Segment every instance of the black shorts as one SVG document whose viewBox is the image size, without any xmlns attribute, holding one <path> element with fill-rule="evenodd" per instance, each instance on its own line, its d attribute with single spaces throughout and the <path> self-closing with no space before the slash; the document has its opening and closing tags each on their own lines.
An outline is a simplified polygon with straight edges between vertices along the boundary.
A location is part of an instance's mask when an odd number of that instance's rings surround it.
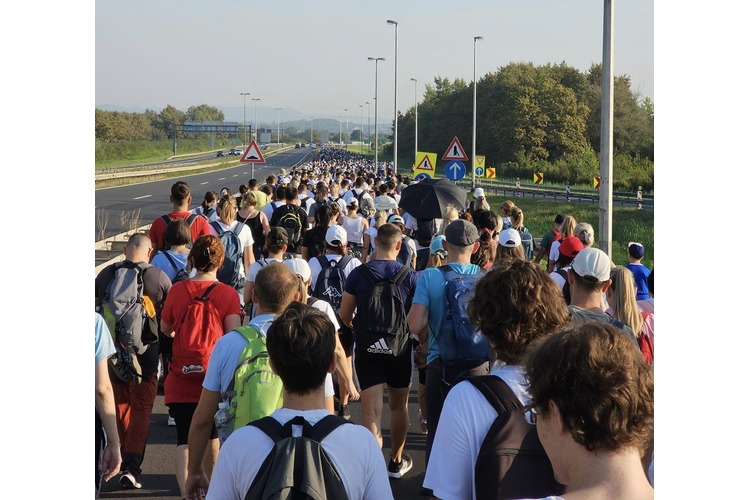
<svg viewBox="0 0 750 500">
<path fill-rule="evenodd" d="M 358 348 L 354 360 L 354 366 L 361 390 L 380 384 L 385 383 L 390 387 L 397 388 L 405 388 L 410 386 L 412 375 L 412 349 L 408 346 L 401 355 L 395 356 L 388 354 L 377 354 L 367 353 L 366 348 Z"/>
<path fill-rule="evenodd" d="M 188 445 L 188 436 L 193 416 L 198 404 L 199 403 L 172 403 L 168 405 L 170 414 L 175 420 L 177 435 L 177 445 Z M 210 438 L 214 439 L 218 438 L 218 434 L 215 425 L 213 425 Z"/>
<path fill-rule="evenodd" d="M 347 357 L 352 357 L 354 343 L 353 334 L 351 328 L 347 327 L 340 319 L 339 321 L 340 326 L 339 333 L 339 339 L 342 345 L 344 351 Z"/>
</svg>

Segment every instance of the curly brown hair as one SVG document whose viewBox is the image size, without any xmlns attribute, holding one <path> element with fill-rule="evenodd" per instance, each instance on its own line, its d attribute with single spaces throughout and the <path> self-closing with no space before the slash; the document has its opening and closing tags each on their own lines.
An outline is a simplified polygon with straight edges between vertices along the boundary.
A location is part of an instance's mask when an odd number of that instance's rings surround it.
<svg viewBox="0 0 750 500">
<path fill-rule="evenodd" d="M 480 329 L 494 347 L 498 359 L 508 364 L 520 364 L 529 345 L 536 340 L 557 331 L 569 322 L 569 314 L 564 300 L 559 288 L 544 270 L 534 263 L 523 260 L 502 259 L 478 282 L 468 308 L 468 315 L 472 323 Z"/>
<path fill-rule="evenodd" d="M 563 422 L 574 441 L 592 451 L 599 449 L 616 450 L 627 447 L 645 450 L 653 440 L 654 420 L 654 389 L 653 370 L 644 360 L 639 349 L 625 332 L 607 323 L 599 322 L 587 322 L 573 325 L 549 337 L 530 350 L 526 364 L 527 377 L 533 405 L 543 417 L 549 414 L 549 402 L 554 401 L 559 408 Z"/>
<path fill-rule="evenodd" d="M 203 272 L 210 272 L 220 267 L 225 259 L 224 247 L 221 241 L 217 236 L 211 235 L 202 235 L 194 243 L 188 255 L 188 262 L 191 267 Z"/>
</svg>

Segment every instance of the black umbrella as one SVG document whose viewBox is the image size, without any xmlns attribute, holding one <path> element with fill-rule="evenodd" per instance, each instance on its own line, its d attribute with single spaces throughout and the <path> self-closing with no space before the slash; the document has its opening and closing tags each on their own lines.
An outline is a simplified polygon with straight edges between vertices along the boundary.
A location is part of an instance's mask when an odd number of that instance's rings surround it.
<svg viewBox="0 0 750 500">
<path fill-rule="evenodd" d="M 442 218 L 443 211 L 448 205 L 452 205 L 459 212 L 466 208 L 467 195 L 466 191 L 446 178 L 439 179 L 424 179 L 416 184 L 406 187 L 402 192 L 399 207 L 415 218 Z"/>
</svg>

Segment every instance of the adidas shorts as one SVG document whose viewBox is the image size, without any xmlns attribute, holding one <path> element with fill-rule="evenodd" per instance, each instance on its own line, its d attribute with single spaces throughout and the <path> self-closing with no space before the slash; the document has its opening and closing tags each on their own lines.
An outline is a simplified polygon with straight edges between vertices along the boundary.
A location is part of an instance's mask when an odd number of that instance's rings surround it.
<svg viewBox="0 0 750 500">
<path fill-rule="evenodd" d="M 395 388 L 405 388 L 410 386 L 412 375 L 412 350 L 407 347 L 402 354 L 396 357 L 389 354 L 375 354 L 367 352 L 366 347 L 358 346 L 354 358 L 354 366 L 361 390 L 383 383 Z"/>
</svg>

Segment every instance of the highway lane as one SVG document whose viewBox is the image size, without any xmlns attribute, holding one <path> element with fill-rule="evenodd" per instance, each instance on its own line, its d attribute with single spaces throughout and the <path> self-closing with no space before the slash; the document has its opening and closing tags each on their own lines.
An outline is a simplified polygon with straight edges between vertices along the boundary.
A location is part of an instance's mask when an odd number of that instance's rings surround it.
<svg viewBox="0 0 750 500">
<path fill-rule="evenodd" d="M 187 173 L 179 177 L 115 187 L 97 189 L 95 193 L 95 240 L 101 239 L 99 227 L 103 224 L 97 221 L 103 213 L 107 218 L 105 238 L 130 230 L 122 215 L 130 219 L 140 208 L 140 221 L 137 226 L 148 224 L 158 217 L 171 211 L 169 199 L 171 186 L 180 179 L 186 181 L 191 187 L 193 199 L 192 209 L 199 205 L 207 191 L 212 190 L 218 192 L 225 186 L 237 194 L 240 184 L 247 184 L 251 177 L 252 164 L 241 163 L 237 166 L 205 173 L 191 174 Z M 266 163 L 255 165 L 255 178 L 263 182 L 266 176 L 278 172 L 283 168 L 289 169 L 298 164 L 312 160 L 315 150 L 311 148 L 289 150 L 266 158 Z"/>
</svg>

